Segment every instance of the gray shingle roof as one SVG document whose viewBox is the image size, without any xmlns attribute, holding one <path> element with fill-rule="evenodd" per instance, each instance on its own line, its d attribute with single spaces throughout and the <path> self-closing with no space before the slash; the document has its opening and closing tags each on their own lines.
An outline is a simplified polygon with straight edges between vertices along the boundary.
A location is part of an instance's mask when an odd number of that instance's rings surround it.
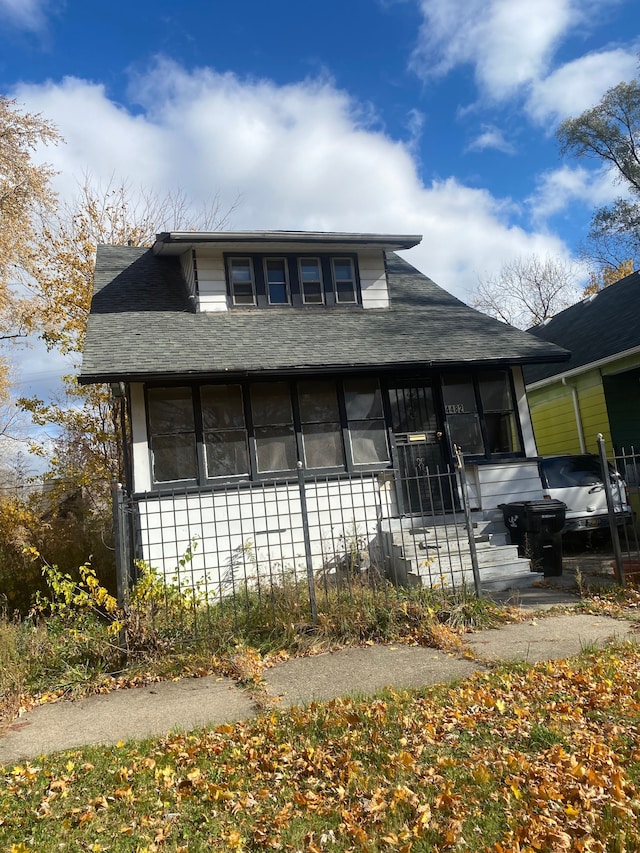
<svg viewBox="0 0 640 853">
<path fill-rule="evenodd" d="M 640 346 L 640 272 L 635 272 L 599 292 L 594 298 L 582 301 L 557 314 L 547 324 L 528 330 L 539 339 L 557 344 L 571 351 L 570 361 L 560 365 L 543 365 L 527 368 L 524 375 L 528 384 L 603 360 Z"/>
<path fill-rule="evenodd" d="M 101 245 L 97 254 L 94 295 L 88 326 L 80 381 L 86 382 L 172 378 L 310 370 L 364 370 L 376 367 L 422 368 L 432 366 L 482 364 L 523 364 L 567 358 L 565 351 L 477 312 L 455 298 L 395 254 L 387 254 L 391 309 L 323 308 L 234 309 L 227 312 L 195 313 L 188 297 L 178 258 L 155 256 L 151 250 Z"/>
</svg>

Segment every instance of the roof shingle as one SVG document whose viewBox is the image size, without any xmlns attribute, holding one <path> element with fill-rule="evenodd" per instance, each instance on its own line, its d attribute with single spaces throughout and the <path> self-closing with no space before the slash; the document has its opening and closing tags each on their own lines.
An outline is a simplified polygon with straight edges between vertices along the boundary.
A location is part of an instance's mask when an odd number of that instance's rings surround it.
<svg viewBox="0 0 640 853">
<path fill-rule="evenodd" d="M 226 312 L 196 313 L 190 301 L 177 257 L 158 257 L 149 249 L 100 245 L 97 254 L 94 295 L 88 324 L 80 382 L 92 382 L 206 376 L 330 370 L 364 370 L 376 367 L 419 367 L 479 364 L 523 364 L 566 359 L 564 350 L 484 315 L 465 305 L 395 254 L 386 254 L 391 303 L 389 309 L 364 309 L 349 307 L 314 308 L 234 309 Z"/>
</svg>

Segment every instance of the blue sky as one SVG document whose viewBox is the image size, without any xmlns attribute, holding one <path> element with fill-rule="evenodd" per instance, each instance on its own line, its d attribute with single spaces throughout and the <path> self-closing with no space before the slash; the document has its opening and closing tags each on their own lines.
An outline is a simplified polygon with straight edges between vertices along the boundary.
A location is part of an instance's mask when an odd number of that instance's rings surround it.
<svg viewBox="0 0 640 853">
<path fill-rule="evenodd" d="M 115 180 L 165 193 L 180 188 L 197 206 L 218 194 L 223 209 L 240 199 L 229 224 L 233 229 L 324 229 L 423 234 L 423 242 L 406 257 L 445 288 L 468 301 L 480 278 L 496 273 L 504 262 L 533 254 L 575 259 L 594 207 L 610 202 L 621 190 L 597 164 L 561 161 L 554 136 L 558 122 L 595 104 L 609 86 L 636 76 L 640 49 L 640 6 L 633 0 L 326 0 L 322 3 L 276 0 L 119 2 L 97 4 L 87 0 L 0 0 L 0 85 L 3 92 L 56 123 L 66 144 L 39 154 L 60 170 L 55 183 L 61 197 L 72 198 L 86 174 L 105 185 Z M 52 358 L 36 351 L 24 359 L 22 384 L 33 391 L 58 368 Z"/>
</svg>

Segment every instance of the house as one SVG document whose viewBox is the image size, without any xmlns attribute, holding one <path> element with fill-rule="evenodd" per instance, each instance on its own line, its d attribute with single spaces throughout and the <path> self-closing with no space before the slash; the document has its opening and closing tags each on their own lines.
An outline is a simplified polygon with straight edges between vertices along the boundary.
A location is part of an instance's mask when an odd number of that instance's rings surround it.
<svg viewBox="0 0 640 853">
<path fill-rule="evenodd" d="M 262 564 L 285 574 L 303 558 L 308 566 L 363 564 L 362 551 L 376 541 L 393 563 L 396 529 L 408 523 L 419 533 L 423 559 L 408 572 L 430 583 L 443 566 L 431 555 L 439 548 L 415 519 L 449 515 L 461 508 L 461 482 L 453 467 L 454 444 L 464 452 L 468 492 L 476 520 L 494 521 L 499 503 L 542 496 L 522 370 L 525 365 L 555 363 L 569 356 L 563 349 L 480 314 L 449 294 L 396 254 L 420 243 L 416 235 L 277 232 L 160 233 L 151 249 L 100 245 L 80 382 L 113 384 L 127 399 L 131 464 L 128 486 L 135 504 L 136 545 L 139 555 L 178 581 L 220 591 L 235 583 L 239 565 L 245 573 Z"/>
<path fill-rule="evenodd" d="M 529 403 L 538 450 L 543 455 L 597 452 L 597 435 L 602 432 L 608 449 L 616 454 L 640 447 L 640 273 L 635 272 L 561 312 L 545 323 L 529 331 L 540 340 L 555 343 L 572 352 L 570 359 L 562 364 L 540 364 L 526 367 L 525 374 Z"/>
</svg>

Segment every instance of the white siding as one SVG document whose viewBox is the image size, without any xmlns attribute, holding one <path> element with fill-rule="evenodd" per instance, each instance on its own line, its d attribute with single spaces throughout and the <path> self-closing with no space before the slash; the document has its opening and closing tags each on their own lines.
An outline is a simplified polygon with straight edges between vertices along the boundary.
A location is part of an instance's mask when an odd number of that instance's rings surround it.
<svg viewBox="0 0 640 853">
<path fill-rule="evenodd" d="M 537 456 L 537 451 L 531 418 L 522 371 L 521 367 L 514 367 L 512 371 L 516 403 L 521 427 L 523 442 L 523 448 L 525 455 L 529 458 Z"/>
<path fill-rule="evenodd" d="M 209 249 L 198 248 L 196 252 L 196 259 L 198 275 L 199 307 L 201 311 L 228 311 L 227 291 L 223 256 L 221 252 Z"/>
<path fill-rule="evenodd" d="M 139 538 L 143 559 L 171 584 L 197 589 L 210 598 L 228 594 L 259 576 L 262 582 L 284 580 L 306 575 L 306 561 L 299 485 L 295 482 L 278 486 L 257 484 L 198 494 L 144 499 L 139 506 Z M 310 536 L 310 545 L 314 568 L 334 572 L 341 556 L 348 554 L 355 540 L 369 544 L 376 536 L 379 518 L 391 511 L 391 495 L 387 482 L 372 476 L 347 480 L 335 480 L 308 484 L 305 489 Z M 193 558 L 179 565 L 194 541 Z"/>
<path fill-rule="evenodd" d="M 141 383 L 131 383 L 130 388 L 131 422 L 132 446 L 133 488 L 134 492 L 144 492 L 151 490 L 151 477 L 145 407 L 144 388 Z"/>
<path fill-rule="evenodd" d="M 383 253 L 379 251 L 372 250 L 359 252 L 358 259 L 362 297 L 363 308 L 389 308 L 389 297 Z"/>
<path fill-rule="evenodd" d="M 536 460 L 525 460 L 474 466 L 469 465 L 467 469 L 468 477 L 472 483 L 474 478 L 480 493 L 480 504 L 477 508 L 487 511 L 496 509 L 500 503 L 529 500 L 539 500 L 543 498 L 542 487 Z"/>
</svg>

